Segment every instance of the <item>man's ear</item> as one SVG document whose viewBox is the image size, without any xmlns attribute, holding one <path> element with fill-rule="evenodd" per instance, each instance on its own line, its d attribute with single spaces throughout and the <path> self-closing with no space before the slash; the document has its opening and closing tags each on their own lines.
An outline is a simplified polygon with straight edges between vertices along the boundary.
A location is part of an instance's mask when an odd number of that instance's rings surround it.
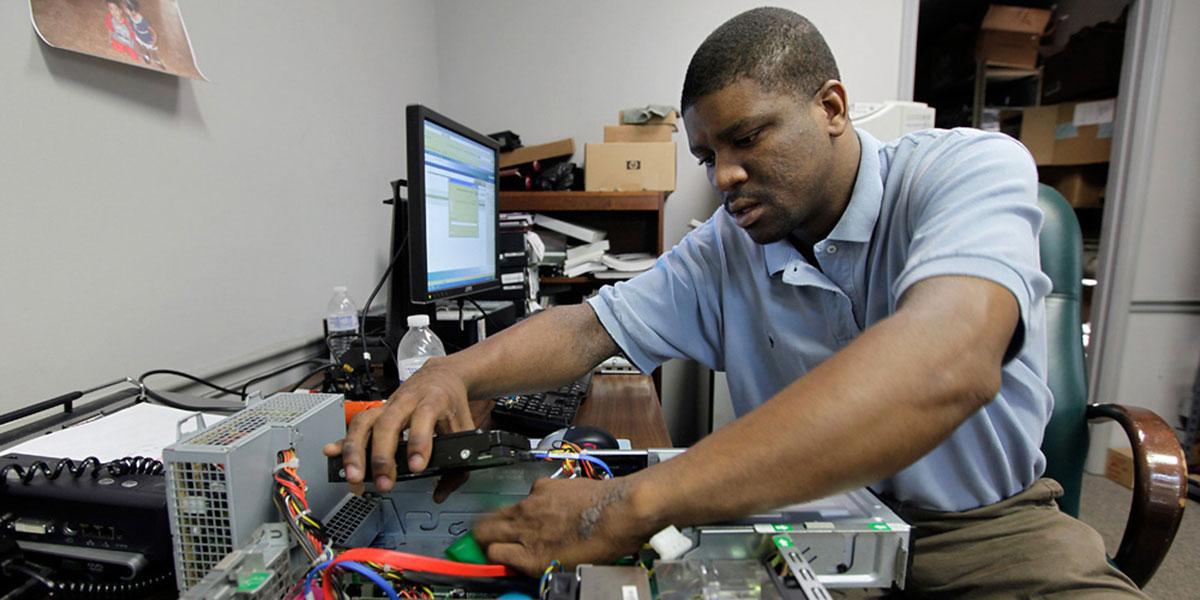
<svg viewBox="0 0 1200 600">
<path fill-rule="evenodd" d="M 842 136 L 848 129 L 850 124 L 848 100 L 845 88 L 839 80 L 828 80 L 819 89 L 814 98 L 819 104 L 824 114 L 828 134 L 833 137 Z"/>
</svg>

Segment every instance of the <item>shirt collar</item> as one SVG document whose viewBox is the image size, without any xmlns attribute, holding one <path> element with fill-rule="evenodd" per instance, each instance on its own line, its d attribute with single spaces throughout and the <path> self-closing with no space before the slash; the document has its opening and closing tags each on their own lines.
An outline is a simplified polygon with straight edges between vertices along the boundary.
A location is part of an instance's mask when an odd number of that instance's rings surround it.
<svg viewBox="0 0 1200 600">
<path fill-rule="evenodd" d="M 860 141 L 860 160 L 851 198 L 846 209 L 827 239 L 850 242 L 867 243 L 871 238 L 881 209 L 883 190 L 879 152 L 880 142 L 864 131 L 855 129 Z M 788 239 L 764 245 L 764 261 L 768 276 L 781 272 L 793 261 L 803 258 Z"/>
<path fill-rule="evenodd" d="M 827 238 L 831 240 L 864 243 L 869 241 L 873 233 L 881 209 L 883 190 L 879 152 L 880 142 L 863 130 L 855 129 L 860 141 L 860 162 L 851 198 L 844 213 Z"/>
<path fill-rule="evenodd" d="M 803 259 L 802 255 L 795 248 L 786 238 L 782 240 L 764 245 L 763 249 L 764 253 L 764 260 L 768 277 L 774 276 L 777 273 L 781 272 L 793 261 L 797 259 Z"/>
</svg>

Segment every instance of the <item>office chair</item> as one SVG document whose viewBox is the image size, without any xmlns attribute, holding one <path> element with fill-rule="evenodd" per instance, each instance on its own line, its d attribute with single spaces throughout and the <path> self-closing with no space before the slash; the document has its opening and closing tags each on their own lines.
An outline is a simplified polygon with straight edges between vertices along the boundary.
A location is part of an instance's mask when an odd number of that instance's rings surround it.
<svg viewBox="0 0 1200 600">
<path fill-rule="evenodd" d="M 1072 208 L 1055 189 L 1040 183 L 1038 205 L 1046 216 L 1040 236 L 1041 268 L 1052 281 L 1052 290 L 1045 300 L 1048 349 L 1048 384 L 1056 401 L 1052 417 L 1046 428 L 1042 448 L 1048 462 L 1045 475 L 1061 483 L 1066 494 L 1058 500 L 1061 510 L 1078 518 L 1082 478 L 1088 446 L 1087 421 L 1111 419 L 1119 424 L 1128 436 L 1133 451 L 1134 467 L 1133 499 L 1125 530 L 1113 563 L 1141 588 L 1149 581 L 1164 558 L 1179 527 L 1187 492 L 1187 471 L 1182 449 L 1171 427 L 1151 410 L 1114 404 L 1087 404 L 1087 387 L 1081 329 L 1081 306 L 1082 246 L 1080 228 Z"/>
</svg>

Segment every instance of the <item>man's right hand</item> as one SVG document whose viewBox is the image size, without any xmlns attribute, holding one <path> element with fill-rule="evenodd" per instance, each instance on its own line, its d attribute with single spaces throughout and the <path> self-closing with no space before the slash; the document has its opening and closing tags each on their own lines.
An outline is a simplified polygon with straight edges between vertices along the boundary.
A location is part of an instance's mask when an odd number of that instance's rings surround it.
<svg viewBox="0 0 1200 600">
<path fill-rule="evenodd" d="M 432 358 L 393 393 L 385 405 L 360 413 L 353 418 L 343 440 L 325 445 L 324 452 L 327 456 L 342 456 L 347 481 L 355 494 L 363 491 L 365 450 L 370 442 L 371 450 L 370 463 L 377 489 L 382 492 L 390 491 L 396 479 L 395 453 L 402 432 L 408 428 L 408 470 L 415 473 L 425 469 L 430 456 L 434 431 L 445 433 L 474 429 L 474 425 L 469 408 L 467 387 L 462 378 L 446 365 L 444 358 Z"/>
</svg>

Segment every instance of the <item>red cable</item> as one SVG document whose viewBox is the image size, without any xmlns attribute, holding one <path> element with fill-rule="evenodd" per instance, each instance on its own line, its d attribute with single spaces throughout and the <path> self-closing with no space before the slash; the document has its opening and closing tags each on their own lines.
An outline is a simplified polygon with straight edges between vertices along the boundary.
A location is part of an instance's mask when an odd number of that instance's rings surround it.
<svg viewBox="0 0 1200 600">
<path fill-rule="evenodd" d="M 394 551 L 372 548 L 356 548 L 343 551 L 333 561 L 333 565 L 342 561 L 373 562 L 393 567 L 401 571 L 408 570 L 418 572 L 470 578 L 498 578 L 519 576 L 519 573 L 504 565 L 476 565 Z"/>
</svg>

